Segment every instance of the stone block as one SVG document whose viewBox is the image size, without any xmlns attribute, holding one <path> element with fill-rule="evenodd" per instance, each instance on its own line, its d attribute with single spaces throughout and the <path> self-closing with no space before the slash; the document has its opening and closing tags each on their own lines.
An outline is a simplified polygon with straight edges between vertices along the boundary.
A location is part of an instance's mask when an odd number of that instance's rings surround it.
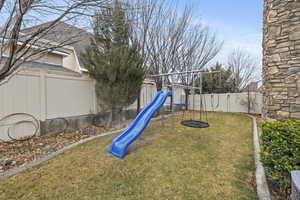
<svg viewBox="0 0 300 200">
<path fill-rule="evenodd" d="M 291 118 L 296 119 L 300 119 L 300 112 L 295 112 L 297 113 L 291 113 Z"/>
<path fill-rule="evenodd" d="M 279 40 L 284 41 L 288 41 L 286 40 L 290 37 L 288 35 L 284 35 L 284 36 L 277 37 L 276 40 L 277 41 L 281 41 Z"/>
<path fill-rule="evenodd" d="M 300 64 L 300 60 L 298 59 L 290 59 L 288 62 L 288 64 L 292 65 L 296 64 L 294 65 Z"/>
<path fill-rule="evenodd" d="M 273 99 L 273 103 L 276 104 L 283 104 L 284 102 L 284 100 L 280 99 Z M 278 110 L 278 109 L 277 108 L 277 110 Z"/>
<path fill-rule="evenodd" d="M 284 95 L 275 95 L 274 98 L 277 99 L 283 100 L 284 99 L 288 99 L 288 96 Z"/>
<path fill-rule="evenodd" d="M 275 111 L 280 109 L 281 108 L 280 105 L 270 105 L 266 108 L 268 108 L 268 110 Z"/>
<path fill-rule="evenodd" d="M 276 67 L 270 67 L 269 70 L 269 74 L 275 74 L 279 72 L 279 71 L 278 67 L 274 66 Z"/>
<path fill-rule="evenodd" d="M 286 119 L 290 117 L 290 113 L 285 111 L 277 111 L 277 115 L 282 119 Z"/>
<path fill-rule="evenodd" d="M 277 88 L 272 88 L 272 91 L 275 92 L 281 92 L 288 91 L 288 89 L 286 88 L 279 87 Z"/>
<path fill-rule="evenodd" d="M 292 84 L 296 83 L 296 75 L 292 75 L 290 76 L 285 79 L 285 83 L 288 84 Z"/>
<path fill-rule="evenodd" d="M 271 62 L 280 62 L 281 58 L 279 54 L 275 54 L 271 56 L 270 57 Z"/>
<path fill-rule="evenodd" d="M 298 50 L 300 49 L 300 45 L 295 45 L 295 49 Z"/>
<path fill-rule="evenodd" d="M 296 98 L 296 104 L 300 104 L 300 96 Z"/>
<path fill-rule="evenodd" d="M 281 48 L 276 48 L 274 51 L 274 53 L 278 53 L 289 52 L 290 48 L 289 50 L 289 47 L 283 47 Z"/>
<path fill-rule="evenodd" d="M 296 13 L 294 12 L 300 12 L 300 6 L 299 8 L 295 7 L 297 8 L 292 8 L 292 12 Z"/>
<path fill-rule="evenodd" d="M 300 12 L 294 12 L 294 16 L 299 17 L 300 16 Z"/>
<path fill-rule="evenodd" d="M 280 83 L 284 82 L 280 79 L 272 79 L 268 81 L 271 83 Z M 271 84 L 270 86 L 272 86 Z"/>
<path fill-rule="evenodd" d="M 269 30 L 269 35 L 270 33 L 269 37 L 272 38 L 276 38 L 277 35 L 278 37 L 281 33 L 281 26 L 271 26 Z"/>
<path fill-rule="evenodd" d="M 288 70 L 288 74 L 291 75 L 299 73 L 299 67 L 290 67 Z"/>
<path fill-rule="evenodd" d="M 285 86 L 285 84 L 281 82 L 282 83 L 274 83 L 273 82 L 272 87 L 277 87 L 284 88 Z"/>
<path fill-rule="evenodd" d="M 272 18 L 276 17 L 278 13 L 277 12 L 276 10 L 271 10 L 269 13 L 269 17 Z"/>
<path fill-rule="evenodd" d="M 296 98 L 292 98 L 290 97 L 287 101 L 286 103 L 290 105 L 291 104 L 296 104 Z"/>
<path fill-rule="evenodd" d="M 291 42 L 287 41 L 286 42 L 282 42 L 277 45 L 276 48 L 290 47 L 291 46 Z"/>
<path fill-rule="evenodd" d="M 295 104 L 290 106 L 290 110 L 293 114 L 294 113 L 300 112 L 300 104 Z"/>
<path fill-rule="evenodd" d="M 291 54 L 291 52 L 287 51 L 283 53 L 280 53 L 281 61 L 286 60 L 284 59 L 288 60 Z"/>
<path fill-rule="evenodd" d="M 290 112 L 290 107 L 288 106 L 283 106 L 281 109 L 281 111 Z"/>
<path fill-rule="evenodd" d="M 293 55 L 300 55 L 300 50 L 292 50 L 291 53 Z M 286 48 L 281 48 L 284 49 Z"/>
<path fill-rule="evenodd" d="M 290 65 L 286 64 L 282 65 L 279 65 L 278 68 L 282 69 L 286 69 L 290 67 Z"/>
<path fill-rule="evenodd" d="M 293 41 L 300 40 L 300 31 L 295 31 L 297 32 L 293 32 L 289 35 L 289 39 Z"/>
<path fill-rule="evenodd" d="M 298 89 L 291 89 L 293 88 L 290 89 L 289 87 L 288 92 L 288 96 L 291 97 L 298 97 L 300 95 L 300 91 L 296 90 Z"/>
</svg>

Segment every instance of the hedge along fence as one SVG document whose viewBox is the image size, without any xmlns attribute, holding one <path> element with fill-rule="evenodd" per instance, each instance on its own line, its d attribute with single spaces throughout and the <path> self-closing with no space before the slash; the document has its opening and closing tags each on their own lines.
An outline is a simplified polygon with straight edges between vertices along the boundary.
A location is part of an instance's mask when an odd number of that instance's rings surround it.
<svg viewBox="0 0 300 200">
<path fill-rule="evenodd" d="M 300 121 L 288 120 L 290 121 L 264 122 L 262 125 L 262 146 L 261 159 L 266 171 L 267 176 L 269 180 L 275 183 L 279 183 L 278 188 L 280 193 L 285 199 L 289 199 L 291 191 L 291 183 L 290 172 L 294 170 L 300 170 Z"/>
</svg>

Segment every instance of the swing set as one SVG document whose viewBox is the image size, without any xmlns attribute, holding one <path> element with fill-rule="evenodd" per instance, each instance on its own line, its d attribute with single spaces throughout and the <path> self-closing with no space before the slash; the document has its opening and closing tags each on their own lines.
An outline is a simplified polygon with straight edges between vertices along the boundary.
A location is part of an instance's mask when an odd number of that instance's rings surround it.
<svg viewBox="0 0 300 200">
<path fill-rule="evenodd" d="M 171 88 L 174 92 L 174 89 L 179 88 L 188 91 L 185 95 L 191 94 L 191 104 L 187 96 L 188 101 L 183 103 L 182 98 L 182 94 L 179 95 L 180 102 L 172 102 L 177 99 L 176 97 L 177 93 L 173 92 L 172 98 L 170 107 L 172 112 L 174 112 L 174 107 L 179 109 L 182 111 L 181 118 L 181 124 L 188 127 L 197 128 L 208 128 L 209 124 L 207 114 L 207 107 L 206 102 L 205 95 L 203 95 L 203 74 L 207 74 L 220 73 L 219 71 L 208 72 L 201 70 L 193 70 L 195 71 L 177 72 L 169 73 L 153 75 L 147 76 L 151 78 L 161 79 L 162 87 L 162 91 L 166 88 Z M 179 81 L 173 81 L 172 77 L 179 76 L 185 79 L 187 84 L 183 84 Z M 214 97 L 212 94 L 211 99 L 211 104 L 214 110 L 219 106 L 219 98 L 217 105 L 213 105 L 214 103 Z M 196 87 L 196 81 L 194 80 L 199 80 L 199 87 Z M 190 114 L 185 113 L 188 109 Z"/>
</svg>

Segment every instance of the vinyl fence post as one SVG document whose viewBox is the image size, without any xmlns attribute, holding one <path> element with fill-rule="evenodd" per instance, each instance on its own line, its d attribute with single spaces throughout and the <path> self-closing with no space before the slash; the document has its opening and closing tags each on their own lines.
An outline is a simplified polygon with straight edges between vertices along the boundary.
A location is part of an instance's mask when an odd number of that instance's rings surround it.
<svg viewBox="0 0 300 200">
<path fill-rule="evenodd" d="M 92 110 L 93 114 L 97 114 L 97 98 L 95 90 L 96 85 L 96 81 L 92 79 L 91 81 L 91 85 L 92 99 L 93 103 L 92 101 Z"/>
<path fill-rule="evenodd" d="M 40 106 L 41 106 L 40 109 L 40 120 L 42 121 L 46 121 L 47 117 L 47 93 L 46 89 L 47 91 L 46 77 L 46 73 L 45 71 L 41 71 L 40 74 L 40 103 L 41 101 Z"/>
</svg>

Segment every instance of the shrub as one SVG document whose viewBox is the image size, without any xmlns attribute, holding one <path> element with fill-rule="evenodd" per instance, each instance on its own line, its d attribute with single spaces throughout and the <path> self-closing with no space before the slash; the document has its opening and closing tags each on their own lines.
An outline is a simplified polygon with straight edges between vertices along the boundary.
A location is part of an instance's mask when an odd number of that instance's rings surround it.
<svg viewBox="0 0 300 200">
<path fill-rule="evenodd" d="M 300 170 L 300 121 L 290 120 L 289 121 L 267 122 L 262 123 L 262 146 L 261 159 L 263 164 L 265 168 L 268 179 L 279 184 L 279 192 L 286 197 L 288 197 L 290 193 L 290 172 L 294 170 Z"/>
</svg>

